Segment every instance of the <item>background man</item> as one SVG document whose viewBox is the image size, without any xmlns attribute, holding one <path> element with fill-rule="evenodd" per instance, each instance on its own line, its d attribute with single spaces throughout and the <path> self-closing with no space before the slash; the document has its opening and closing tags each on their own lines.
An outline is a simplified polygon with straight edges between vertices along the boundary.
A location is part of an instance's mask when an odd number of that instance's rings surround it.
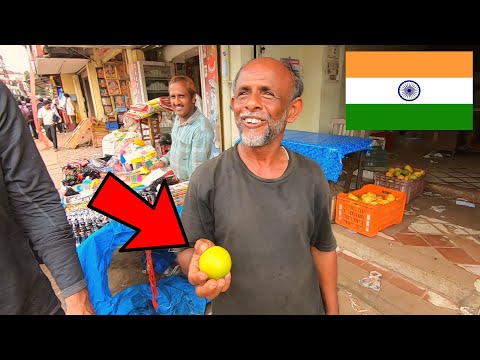
<svg viewBox="0 0 480 360">
<path fill-rule="evenodd" d="M 163 167 L 169 165 L 179 180 L 188 180 L 196 168 L 211 157 L 212 146 L 214 135 L 213 129 L 210 123 L 196 106 L 196 86 L 192 79 L 186 76 L 176 76 L 171 79 L 169 83 L 169 93 L 170 101 L 176 115 L 171 135 L 172 139 L 172 143 L 170 151 L 165 155 L 161 159 L 153 168 Z"/>
<path fill-rule="evenodd" d="M 57 139 L 56 124 L 54 120 L 55 112 L 50 105 L 52 104 L 50 100 L 45 100 L 42 107 L 38 111 L 38 120 L 40 125 L 44 127 L 47 138 L 53 143 L 53 147 L 54 151 L 58 151 Z"/>
</svg>

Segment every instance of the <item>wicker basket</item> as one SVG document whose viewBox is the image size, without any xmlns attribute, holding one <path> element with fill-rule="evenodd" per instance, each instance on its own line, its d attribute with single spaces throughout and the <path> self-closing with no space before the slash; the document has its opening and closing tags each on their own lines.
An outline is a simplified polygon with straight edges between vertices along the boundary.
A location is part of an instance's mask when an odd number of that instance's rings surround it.
<svg viewBox="0 0 480 360">
<path fill-rule="evenodd" d="M 414 198 L 418 196 L 423 194 L 426 182 L 426 173 L 419 178 L 415 180 L 401 180 L 394 177 L 388 177 L 383 173 L 376 172 L 374 176 L 374 180 L 375 185 L 381 186 L 399 191 L 404 192 L 406 196 L 406 205 Z M 414 168 L 414 171 L 420 171 L 421 169 Z M 401 167 L 399 166 L 393 166 L 396 167 Z"/>
</svg>

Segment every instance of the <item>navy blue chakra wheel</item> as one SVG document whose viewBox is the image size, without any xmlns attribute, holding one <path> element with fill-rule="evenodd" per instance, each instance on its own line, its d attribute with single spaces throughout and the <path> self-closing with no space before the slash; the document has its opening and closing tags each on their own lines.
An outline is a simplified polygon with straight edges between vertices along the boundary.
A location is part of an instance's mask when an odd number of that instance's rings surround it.
<svg viewBox="0 0 480 360">
<path fill-rule="evenodd" d="M 415 81 L 411 80 L 406 80 L 401 83 L 398 88 L 398 93 L 401 98 L 406 101 L 412 101 L 416 100 L 419 96 L 421 91 L 420 86 Z"/>
</svg>

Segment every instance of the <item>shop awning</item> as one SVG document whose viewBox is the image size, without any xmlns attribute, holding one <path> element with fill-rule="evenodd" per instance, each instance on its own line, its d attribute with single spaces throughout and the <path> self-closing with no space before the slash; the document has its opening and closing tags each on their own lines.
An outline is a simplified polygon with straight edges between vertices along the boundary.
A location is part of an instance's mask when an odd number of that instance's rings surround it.
<svg viewBox="0 0 480 360">
<path fill-rule="evenodd" d="M 50 75 L 64 73 L 76 73 L 86 65 L 91 59 L 79 58 L 37 58 L 37 65 L 38 63 L 37 71 L 38 75 Z"/>
</svg>

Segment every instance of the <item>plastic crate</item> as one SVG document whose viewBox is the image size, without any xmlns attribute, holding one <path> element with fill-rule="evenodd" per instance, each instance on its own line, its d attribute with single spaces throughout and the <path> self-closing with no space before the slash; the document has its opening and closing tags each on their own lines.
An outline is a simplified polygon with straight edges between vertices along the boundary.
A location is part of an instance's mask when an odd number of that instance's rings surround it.
<svg viewBox="0 0 480 360">
<path fill-rule="evenodd" d="M 382 149 L 382 146 L 372 146 L 372 149 L 367 151 L 365 155 L 364 162 L 364 166 L 369 167 L 385 166 L 388 162 L 388 153 L 387 151 Z"/>
<path fill-rule="evenodd" d="M 356 201 L 349 198 L 347 193 L 341 193 L 337 194 L 336 212 L 335 221 L 337 224 L 349 229 L 355 231 L 368 237 L 376 236 L 382 230 L 392 225 L 401 223 L 403 219 L 406 198 L 405 193 L 376 185 L 371 184 L 363 186 L 361 189 L 351 192 L 358 197 L 365 193 L 370 192 L 380 195 L 385 195 L 389 192 L 399 199 L 384 205 L 374 205 L 366 204 L 361 201 Z"/>
<path fill-rule="evenodd" d="M 376 172 L 374 176 L 374 181 L 375 185 L 381 186 L 403 192 L 406 196 L 406 205 L 414 198 L 420 195 L 422 195 L 426 184 L 426 172 L 419 178 L 415 180 L 401 180 L 394 177 L 388 177 L 383 173 Z M 420 171 L 422 169 L 412 168 L 416 171 Z M 396 167 L 403 168 L 401 166 L 392 166 Z"/>
<path fill-rule="evenodd" d="M 381 137 L 385 138 L 385 145 L 384 149 L 388 151 L 392 150 L 394 143 L 395 139 L 395 135 L 394 132 L 390 131 L 383 131 L 381 132 L 376 132 L 370 133 L 369 137 Z"/>
<path fill-rule="evenodd" d="M 106 128 L 109 130 L 115 130 L 119 129 L 119 125 L 117 121 L 107 121 L 106 124 Z"/>
</svg>

